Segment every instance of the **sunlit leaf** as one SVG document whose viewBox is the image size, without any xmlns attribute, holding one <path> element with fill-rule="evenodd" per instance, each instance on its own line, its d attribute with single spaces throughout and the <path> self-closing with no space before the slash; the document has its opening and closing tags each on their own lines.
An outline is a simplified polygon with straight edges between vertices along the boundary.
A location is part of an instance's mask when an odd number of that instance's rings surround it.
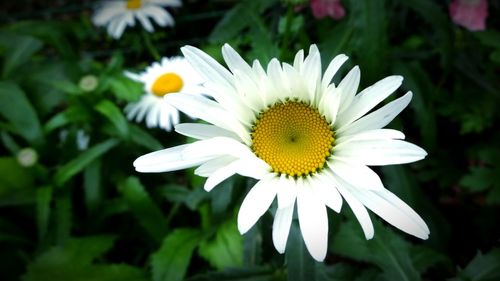
<svg viewBox="0 0 500 281">
<path fill-rule="evenodd" d="M 163 241 L 161 248 L 151 256 L 151 265 L 153 276 L 153 281 L 179 281 L 184 280 L 186 272 L 190 262 L 193 251 L 200 241 L 201 234 L 198 230 L 183 228 L 179 228 L 167 236 Z"/>
<path fill-rule="evenodd" d="M 216 268 L 221 269 L 232 267 L 237 267 L 242 265 L 243 255 L 243 239 L 236 226 L 236 220 L 228 220 L 217 228 L 217 231 L 214 239 L 200 243 L 199 254 L 206 259 L 210 264 Z"/>
</svg>

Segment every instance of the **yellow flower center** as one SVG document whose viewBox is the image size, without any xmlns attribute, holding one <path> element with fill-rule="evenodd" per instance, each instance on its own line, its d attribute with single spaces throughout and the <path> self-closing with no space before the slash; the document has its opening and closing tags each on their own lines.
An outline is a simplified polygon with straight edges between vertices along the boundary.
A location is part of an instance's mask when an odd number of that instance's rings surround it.
<svg viewBox="0 0 500 281">
<path fill-rule="evenodd" d="M 277 103 L 261 114 L 253 126 L 252 135 L 252 149 L 256 155 L 270 165 L 275 173 L 282 174 L 286 174 L 290 176 L 304 176 L 319 171 L 324 167 L 325 163 L 331 154 L 334 143 L 334 133 L 326 120 L 317 110 L 302 102 L 290 101 L 283 103 Z"/>
<path fill-rule="evenodd" d="M 126 2 L 126 8 L 130 10 L 139 9 L 141 6 L 141 0 L 129 0 L 127 1 Z"/>
<path fill-rule="evenodd" d="M 181 77 L 175 73 L 173 73 L 169 72 L 162 75 L 157 78 L 153 84 L 151 90 L 154 95 L 161 97 L 169 93 L 173 93 L 178 92 L 182 89 L 183 85 L 183 81 Z"/>
</svg>

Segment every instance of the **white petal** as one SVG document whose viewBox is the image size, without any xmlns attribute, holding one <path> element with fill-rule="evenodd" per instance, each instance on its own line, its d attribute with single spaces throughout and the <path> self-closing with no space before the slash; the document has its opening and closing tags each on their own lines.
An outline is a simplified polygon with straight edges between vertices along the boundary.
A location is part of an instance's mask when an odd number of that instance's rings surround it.
<svg viewBox="0 0 500 281">
<path fill-rule="evenodd" d="M 296 98 L 302 101 L 309 101 L 310 98 L 307 87 L 304 83 L 303 78 L 299 73 L 296 68 L 293 67 L 288 64 L 284 63 L 283 68 L 284 73 L 291 92 L 290 94 L 291 98 Z"/>
<path fill-rule="evenodd" d="M 328 222 L 327 211 L 324 203 L 315 196 L 314 192 L 307 179 L 301 182 L 299 177 L 298 187 L 297 204 L 299 223 L 301 231 L 306 247 L 313 258 L 318 261 L 323 261 L 326 256 L 328 244 Z"/>
<path fill-rule="evenodd" d="M 221 167 L 209 176 L 206 181 L 204 185 L 204 189 L 209 192 L 210 191 L 217 185 L 226 179 L 230 177 L 236 173 L 237 168 L 239 164 L 239 160 L 236 160 L 223 167 Z"/>
<path fill-rule="evenodd" d="M 206 121 L 224 129 L 234 132 L 246 143 L 250 143 L 250 137 L 245 128 L 230 114 L 221 107 L 218 103 L 198 95 L 189 94 L 185 93 L 181 94 L 174 93 L 165 96 L 165 101 L 186 114 Z"/>
<path fill-rule="evenodd" d="M 237 219 L 238 229 L 241 234 L 246 233 L 258 220 L 269 208 L 271 204 L 276 196 L 277 186 L 276 184 L 277 180 L 272 174 L 271 177 L 260 180 L 255 186 L 253 186 L 244 199 L 240 208 Z"/>
<path fill-rule="evenodd" d="M 366 239 L 372 239 L 374 235 L 374 230 L 372 222 L 368 213 L 365 207 L 349 192 L 347 188 L 349 184 L 345 182 L 340 178 L 333 174 L 332 179 L 336 182 L 336 186 L 338 190 L 349 206 L 358 220 L 360 224 L 365 235 Z"/>
<path fill-rule="evenodd" d="M 230 72 L 211 57 L 202 51 L 197 48 L 190 46 L 185 46 L 180 49 L 186 58 L 190 63 L 195 70 L 207 81 L 213 81 L 213 82 L 229 89 L 235 89 L 232 85 L 233 81 L 233 78 Z"/>
<path fill-rule="evenodd" d="M 411 218 L 414 222 L 418 224 L 425 233 L 429 234 L 431 232 L 430 231 L 427 225 L 423 219 L 409 206 L 394 194 L 388 190 L 384 190 L 382 191 L 376 191 L 377 195 L 394 205 L 394 206 L 407 214 L 407 216 Z"/>
<path fill-rule="evenodd" d="M 175 126 L 175 131 L 183 135 L 194 138 L 199 139 L 206 139 L 215 137 L 220 136 L 238 139 L 240 138 L 232 132 L 222 128 L 212 125 L 208 124 L 194 123 L 183 123 Z"/>
<path fill-rule="evenodd" d="M 226 155 L 230 155 L 237 158 L 247 158 L 256 157 L 251 151 L 249 147 L 231 138 L 223 137 L 216 137 L 205 140 L 201 140 L 193 143 L 188 146 L 183 152 L 183 157 L 187 158 L 202 157 L 213 157 Z"/>
<path fill-rule="evenodd" d="M 182 151 L 188 147 L 193 144 L 186 144 L 150 153 L 142 156 L 136 159 L 133 163 L 134 166 L 138 172 L 165 172 L 178 170 L 196 166 L 212 158 L 208 157 L 182 158 Z"/>
<path fill-rule="evenodd" d="M 332 84 L 328 86 L 326 91 L 321 98 L 320 102 L 318 107 L 321 113 L 326 117 L 327 121 L 331 124 L 335 124 L 336 118 L 339 108 L 341 100 L 342 90 L 343 89 L 337 88 Z"/>
<path fill-rule="evenodd" d="M 288 177 L 284 174 L 282 174 L 279 179 L 278 186 L 278 195 L 277 193 L 278 201 L 278 207 L 279 209 L 288 207 L 294 203 L 297 195 L 297 189 L 296 182 L 294 178 Z"/>
<path fill-rule="evenodd" d="M 356 187 L 356 188 L 376 190 L 381 189 L 385 189 L 378 175 L 365 165 L 353 162 L 348 162 L 349 159 L 336 156 L 336 152 L 332 158 L 328 163 L 328 166 L 331 170 L 335 174 L 343 179 L 350 184 Z"/>
<path fill-rule="evenodd" d="M 367 191 L 351 189 L 353 195 L 360 200 L 360 202 L 376 214 L 392 225 L 407 233 L 408 233 L 422 239 L 428 239 L 429 231 L 424 221 L 408 206 L 398 198 L 395 195 L 391 200 L 387 200 L 379 195 L 379 193 L 391 193 L 388 191 Z M 397 206 L 404 205 L 406 209 L 411 210 L 411 215 Z M 393 204 L 397 199 L 397 205 Z"/>
<path fill-rule="evenodd" d="M 329 64 L 323 76 L 322 83 L 322 90 L 326 90 L 334 76 L 340 68 L 348 58 L 345 54 L 340 54 L 335 57 Z"/>
<path fill-rule="evenodd" d="M 250 75 L 250 78 L 255 78 L 251 75 L 253 74 L 252 68 L 249 65 L 230 45 L 226 43 L 222 48 L 222 54 L 225 61 L 229 68 L 233 74 L 237 71 L 239 71 L 244 74 L 249 75 Z"/>
<path fill-rule="evenodd" d="M 166 26 L 168 25 L 173 26 L 174 24 L 174 20 L 170 14 L 167 11 L 160 7 L 153 5 L 149 5 L 145 7 L 139 12 L 142 12 L 146 14 L 152 18 L 159 26 Z"/>
<path fill-rule="evenodd" d="M 266 162 L 261 159 L 257 157 L 251 156 L 253 157 L 246 157 L 242 158 L 238 161 L 238 165 L 236 168 L 236 173 L 246 177 L 250 177 L 256 179 L 261 179 L 270 173 L 271 168 Z"/>
<path fill-rule="evenodd" d="M 198 167 L 194 172 L 197 176 L 207 177 L 219 169 L 235 161 L 238 158 L 236 158 L 232 156 L 221 156 L 208 161 L 207 161 Z"/>
<path fill-rule="evenodd" d="M 341 98 L 340 103 L 339 114 L 346 110 L 350 107 L 352 100 L 353 100 L 358 88 L 360 80 L 360 71 L 358 66 L 354 66 L 349 72 L 341 81 L 337 87 L 341 90 Z"/>
<path fill-rule="evenodd" d="M 363 141 L 354 141 L 347 143 L 340 144 L 335 147 L 335 156 L 366 165 L 385 165 L 409 163 L 423 159 L 428 154 L 421 148 L 408 142 L 400 140 L 367 140 Z"/>
<path fill-rule="evenodd" d="M 410 92 L 401 97 L 389 103 L 377 110 L 359 119 L 358 120 L 343 127 L 339 127 L 337 131 L 338 134 L 342 134 L 349 135 L 358 133 L 366 130 L 379 129 L 384 127 L 392 121 L 410 102 L 413 94 Z"/>
<path fill-rule="evenodd" d="M 149 19 L 142 13 L 136 13 L 136 16 L 141 23 L 145 30 L 147 30 L 149 32 L 153 32 L 154 30 L 154 28 Z"/>
<path fill-rule="evenodd" d="M 293 67 L 298 70 L 300 71 L 302 68 L 304 60 L 304 52 L 303 50 L 299 50 L 296 54 L 295 58 L 294 59 Z"/>
<path fill-rule="evenodd" d="M 278 208 L 275 215 L 273 223 L 273 228 L 272 235 L 273 243 L 277 251 L 282 254 L 285 252 L 288 237 L 290 229 L 293 216 L 294 208 L 295 204 L 292 204 L 284 208 L 280 209 Z"/>
<path fill-rule="evenodd" d="M 239 70 L 237 68 L 234 72 L 235 84 L 236 90 L 244 100 L 246 105 L 256 113 L 260 112 L 265 106 L 265 98 L 264 91 L 261 90 L 261 84 L 252 80 L 249 76 L 243 73 Z"/>
<path fill-rule="evenodd" d="M 314 103 L 316 99 L 316 90 L 319 86 L 321 81 L 321 60 L 319 51 L 315 44 L 310 46 L 309 55 L 305 58 L 303 68 L 301 69 L 301 73 L 306 83 L 306 85 L 309 95 L 309 100 Z"/>
<path fill-rule="evenodd" d="M 286 82 L 286 77 L 285 77 L 279 61 L 275 58 L 270 61 L 267 68 L 268 80 L 268 86 L 272 88 L 271 91 L 272 95 L 283 101 L 290 96 L 290 91 L 289 87 L 285 86 Z"/>
<path fill-rule="evenodd" d="M 112 19 L 116 16 L 121 14 L 125 12 L 125 9 L 122 3 L 118 2 L 108 2 L 97 10 L 93 16 L 92 19 L 93 24 L 97 26 L 102 26 L 107 24 Z"/>
<path fill-rule="evenodd" d="M 402 84 L 403 76 L 391 76 L 383 79 L 359 93 L 360 94 L 356 95 L 352 103 L 347 110 L 343 111 L 338 117 L 339 127 L 341 127 L 352 122 L 356 120 L 365 114 L 372 109 L 386 98 L 396 90 Z"/>
<path fill-rule="evenodd" d="M 357 141 L 378 140 L 405 139 L 405 135 L 401 132 L 397 130 L 391 129 L 375 129 L 373 130 L 369 130 L 355 134 L 351 135 L 343 135 L 339 137 L 335 140 L 336 144 L 335 148 L 338 150 L 341 146 L 352 141 Z"/>
<path fill-rule="evenodd" d="M 331 180 L 329 176 L 325 175 L 321 175 L 319 174 L 315 176 L 311 177 L 311 184 L 316 195 L 319 198 L 323 201 L 325 205 L 333 210 L 339 214 L 341 209 L 342 203 L 342 198 L 335 186 L 334 181 Z"/>
</svg>

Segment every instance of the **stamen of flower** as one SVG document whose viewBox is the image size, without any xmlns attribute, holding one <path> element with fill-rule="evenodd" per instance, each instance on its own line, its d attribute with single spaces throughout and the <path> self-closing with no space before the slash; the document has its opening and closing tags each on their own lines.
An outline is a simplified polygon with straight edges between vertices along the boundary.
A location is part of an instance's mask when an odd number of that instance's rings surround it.
<svg viewBox="0 0 500 281">
<path fill-rule="evenodd" d="M 126 8 L 130 10 L 138 9 L 140 8 L 142 3 L 141 4 L 141 0 L 128 0 L 126 3 Z"/>
<path fill-rule="evenodd" d="M 171 73 L 166 73 L 158 77 L 153 84 L 151 88 L 152 93 L 157 96 L 161 97 L 169 93 L 173 93 L 178 92 L 182 89 L 183 85 L 183 81 L 181 77 L 179 75 L 169 72 Z"/>
<path fill-rule="evenodd" d="M 334 133 L 325 118 L 314 108 L 302 102 L 290 101 L 283 103 L 277 103 L 267 110 L 260 114 L 252 129 L 252 149 L 255 154 L 270 165 L 275 173 L 282 174 L 286 174 L 293 177 L 311 174 L 320 170 L 324 167 L 325 163 L 331 154 L 334 143 Z"/>
</svg>

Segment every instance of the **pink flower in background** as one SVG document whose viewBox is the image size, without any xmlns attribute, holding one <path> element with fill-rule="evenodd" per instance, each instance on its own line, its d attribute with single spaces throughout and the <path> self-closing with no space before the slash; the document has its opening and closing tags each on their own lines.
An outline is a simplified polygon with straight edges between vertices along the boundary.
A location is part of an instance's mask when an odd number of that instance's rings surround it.
<svg viewBox="0 0 500 281">
<path fill-rule="evenodd" d="M 453 22 L 466 28 L 471 31 L 478 31 L 486 29 L 485 23 L 488 13 L 488 5 L 487 0 L 453 0 L 449 5 L 449 12 Z"/>
<path fill-rule="evenodd" d="M 345 16 L 345 11 L 340 0 L 310 0 L 310 6 L 312 10 L 314 17 L 319 19 L 324 17 L 329 16 L 334 19 L 339 20 Z"/>
</svg>

